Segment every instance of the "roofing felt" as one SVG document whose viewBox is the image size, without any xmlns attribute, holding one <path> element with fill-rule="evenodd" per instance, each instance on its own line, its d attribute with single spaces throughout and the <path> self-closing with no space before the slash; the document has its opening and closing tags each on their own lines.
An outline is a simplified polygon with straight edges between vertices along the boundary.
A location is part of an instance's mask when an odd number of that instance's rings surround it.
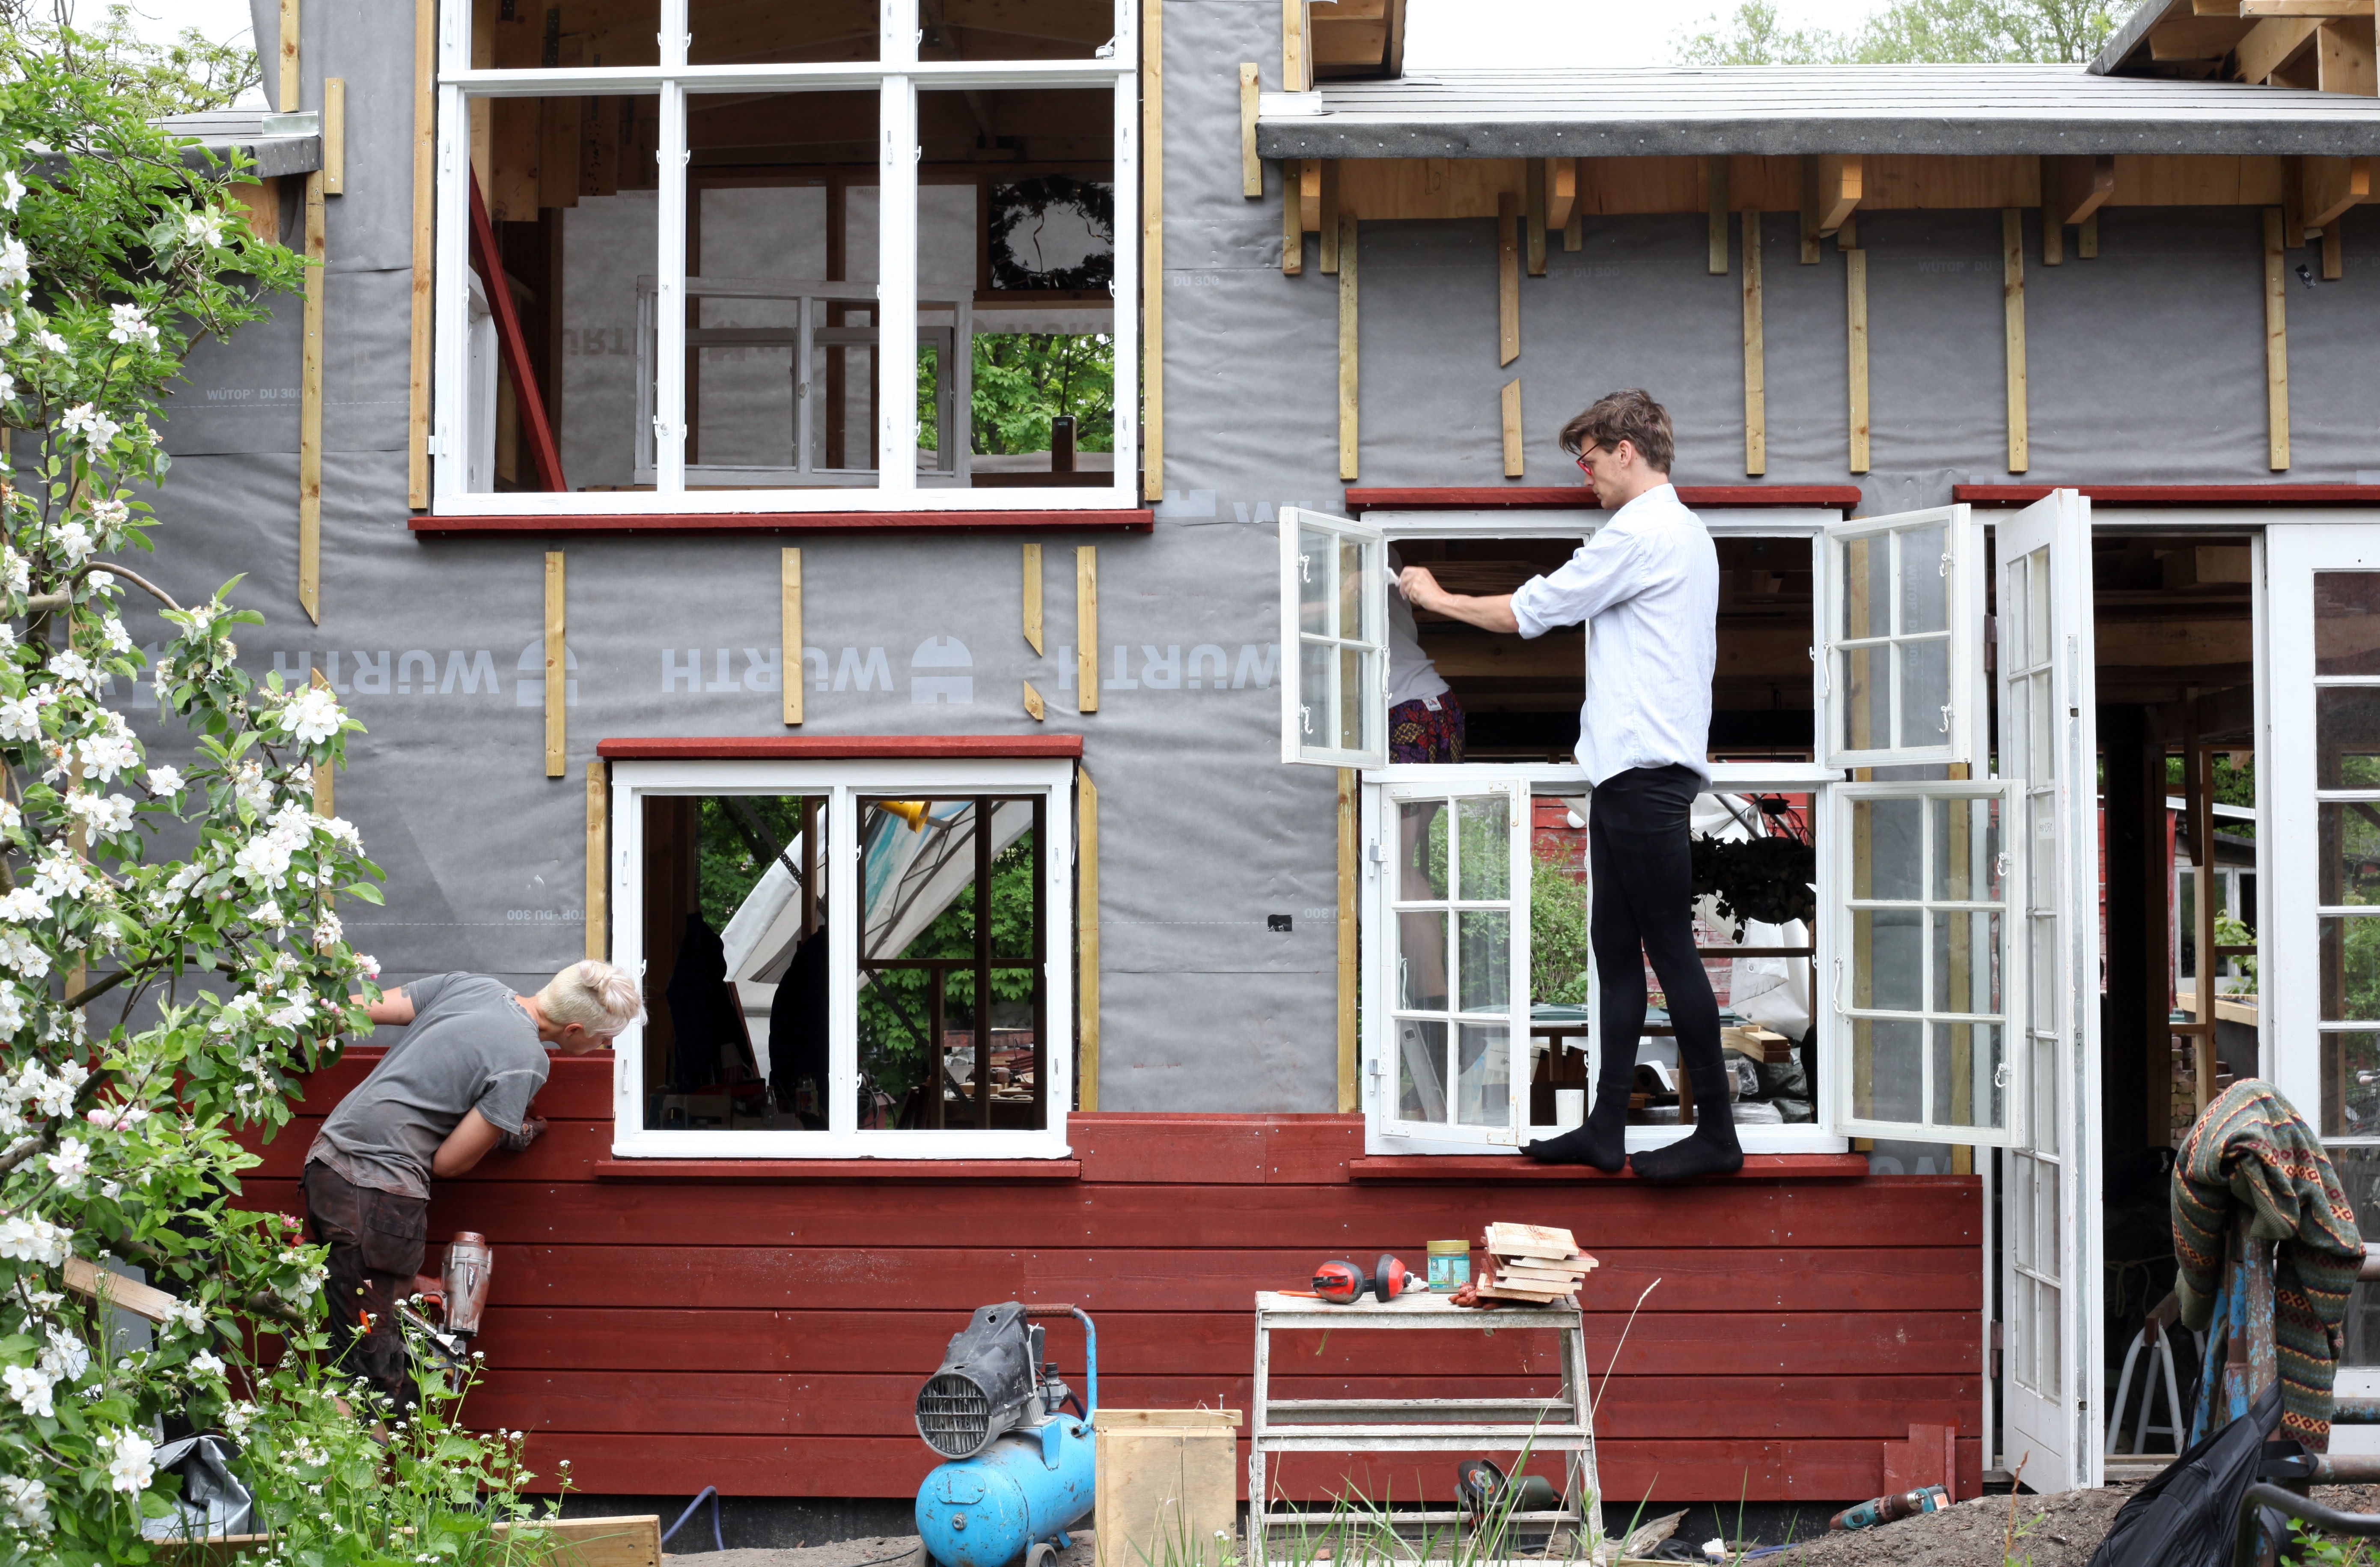
<svg viewBox="0 0 2380 1567">
<path fill-rule="evenodd" d="M 161 117 L 152 123 L 173 136 L 194 139 L 204 148 L 218 154 L 236 148 L 252 160 L 251 178 L 311 172 L 322 167 L 322 141 L 317 115 L 310 114 L 278 115 L 263 109 L 226 109 Z"/>
<path fill-rule="evenodd" d="M 2109 153 L 2358 155 L 2380 152 L 2380 98 L 2250 84 L 2100 75 L 2076 65 L 1852 65 L 1442 71 L 1392 80 L 1327 82 L 1312 93 L 1262 95 L 1257 149 L 1264 158 L 1468 157 L 1850 153 L 1980 154 Z"/>
</svg>

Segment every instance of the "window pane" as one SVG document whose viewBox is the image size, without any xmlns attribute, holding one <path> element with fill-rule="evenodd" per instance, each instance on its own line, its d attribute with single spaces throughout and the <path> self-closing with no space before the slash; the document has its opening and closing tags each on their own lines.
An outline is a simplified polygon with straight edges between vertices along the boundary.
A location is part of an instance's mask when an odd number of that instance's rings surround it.
<svg viewBox="0 0 2380 1567">
<path fill-rule="evenodd" d="M 823 797 L 727 796 L 649 797 L 644 809 L 642 942 L 647 966 L 648 1019 L 642 1032 L 648 1128 L 826 1130 L 829 1106 L 824 840 L 828 804 Z"/>
<path fill-rule="evenodd" d="M 1852 916 L 1854 980 L 1852 1004 L 1862 1009 L 1913 1012 L 1923 1010 L 1923 912 L 1916 909 L 1855 910 Z"/>
<path fill-rule="evenodd" d="M 2046 547 L 2028 556 L 2030 566 L 2026 582 L 2027 603 L 2026 615 L 2027 640 L 2024 646 L 2025 663 L 2029 668 L 2043 665 L 2050 662 L 2053 629 L 2050 603 L 2052 570 L 2049 550 Z"/>
<path fill-rule="evenodd" d="M 871 0 L 806 0 L 795 6 L 771 0 L 688 0 L 688 62 L 697 65 L 812 62 L 873 62 L 880 57 L 880 6 Z"/>
<path fill-rule="evenodd" d="M 2319 675 L 2380 674 L 2380 573 L 2325 571 L 2314 573 L 2315 673 Z"/>
<path fill-rule="evenodd" d="M 1398 1007 L 1407 1010 L 1438 1011 L 1448 1009 L 1447 927 L 1450 916 L 1443 911 L 1406 912 L 1398 916 Z"/>
<path fill-rule="evenodd" d="M 1892 652 L 1888 646 L 1853 648 L 1841 653 L 1843 695 L 1842 744 L 1849 749 L 1871 749 L 1887 745 L 1890 723 L 1889 678 Z"/>
<path fill-rule="evenodd" d="M 1338 592 L 1337 623 L 1342 636 L 1366 641 L 1378 641 L 1377 630 L 1366 624 L 1364 565 L 1365 541 L 1351 536 L 1342 536 L 1338 541 Z"/>
<path fill-rule="evenodd" d="M 1042 0 L 1038 4 L 1020 4 L 1014 0 L 942 0 L 931 8 L 921 6 L 920 58 L 930 60 L 1090 59 L 1115 35 L 1113 7 L 1104 0 Z M 1318 70 L 1328 61 L 1318 59 Z"/>
<path fill-rule="evenodd" d="M 2320 883 L 2316 900 L 2326 906 L 2380 905 L 2380 803 L 2317 803 Z M 2249 903 L 2249 914 L 2252 917 L 2252 900 L 2242 898 Z"/>
<path fill-rule="evenodd" d="M 1499 1126 L 1509 1124 L 1511 1116 L 1511 1079 L 1508 1027 L 1464 1025 L 1459 1026 L 1455 1123 L 1461 1125 Z"/>
<path fill-rule="evenodd" d="M 660 0 L 566 0 L 561 4 L 540 6 L 504 4 L 500 0 L 477 0 L 473 7 L 472 63 L 477 68 L 515 69 L 657 66 Z"/>
<path fill-rule="evenodd" d="M 2323 1021 L 2353 1021 L 2380 1020 L 2380 916 L 2326 917 L 2318 921 Z"/>
<path fill-rule="evenodd" d="M 2380 687 L 2319 687 L 2316 692 L 2316 786 L 2326 789 L 2380 788 Z"/>
<path fill-rule="evenodd" d="M 2338 1172 L 2361 1230 L 2367 1234 L 2380 1234 L 2380 1148 L 2333 1147 L 2326 1150 Z M 2353 1290 L 2343 1326 L 2346 1340 L 2340 1366 L 2360 1369 L 2380 1369 L 2380 1284 L 2358 1283 Z"/>
<path fill-rule="evenodd" d="M 1932 1024 L 1934 1124 L 1949 1126 L 1994 1127 L 2004 1125 L 2004 1093 L 1998 1084 L 2003 1031 L 1996 1024 Z"/>
<path fill-rule="evenodd" d="M 879 1124 L 911 1128 L 1038 1128 L 1045 1124 L 1047 999 L 1042 990 L 1040 797 L 869 797 L 860 803 L 859 1063 L 865 1126 L 873 1093 Z"/>
<path fill-rule="evenodd" d="M 2028 601 L 2030 575 L 2034 556 L 2021 556 L 2008 563 L 1997 631 L 1997 643 L 2003 663 L 2011 670 L 2022 667 L 2028 662 L 2025 656 L 2029 638 Z"/>
<path fill-rule="evenodd" d="M 1397 896 L 1405 901 L 1442 900 L 1449 895 L 1446 803 L 1439 800 L 1402 801 L 1399 806 L 1401 881 Z"/>
<path fill-rule="evenodd" d="M 1336 634 L 1331 616 L 1333 602 L 1331 574 L 1334 562 L 1334 536 L 1326 529 L 1306 526 L 1298 530 L 1298 585 L 1299 627 L 1302 634 L 1328 638 Z"/>
<path fill-rule="evenodd" d="M 1896 744 L 1905 747 L 1940 747 L 1949 743 L 1949 717 L 1943 710 L 1953 700 L 1949 686 L 1949 641 L 1946 638 L 1935 638 L 1900 645 L 1895 650 L 1900 665 L 1900 732 Z"/>
<path fill-rule="evenodd" d="M 2324 1033 L 2320 1035 L 2323 1081 L 2323 1134 L 2327 1136 L 2369 1136 L 2380 1135 L 2380 1032 Z"/>
<path fill-rule="evenodd" d="M 1916 798 L 1861 798 L 1852 803 L 1852 828 L 1853 834 L 1853 898 L 1915 901 L 1923 896 L 1924 878 L 1921 856 L 1925 802 Z"/>
<path fill-rule="evenodd" d="M 1469 1013 L 1501 1012 L 1510 1006 L 1512 918 L 1508 912 L 1466 910 L 1456 916 L 1460 944 L 1459 967 L 1461 991 L 1458 1010 Z"/>
<path fill-rule="evenodd" d="M 1937 912 L 1932 915 L 1934 1011 L 1957 1014 L 1998 1014 L 2000 1010 L 2000 916 L 1979 912 Z"/>
<path fill-rule="evenodd" d="M 1308 641 L 1299 645 L 1299 688 L 1300 709 L 1299 743 L 1304 746 L 1328 748 L 1333 742 L 1332 720 L 1335 702 L 1334 679 L 1338 666 L 1331 643 Z"/>
<path fill-rule="evenodd" d="M 1998 869 L 1999 845 L 1997 799 L 1941 799 L 1931 804 L 1928 815 L 1933 832 L 1933 899 L 1949 902 L 1998 902 L 2004 896 Z"/>
<path fill-rule="evenodd" d="M 1365 750 L 1368 732 L 1383 720 L 1374 695 L 1381 688 L 1377 674 L 1377 651 L 1342 647 L 1339 651 L 1339 722 L 1335 746 L 1343 750 Z"/>
<path fill-rule="evenodd" d="M 1511 831 L 1510 804 L 1504 796 L 1465 798 L 1457 804 L 1462 824 L 1460 897 L 1467 901 L 1502 900 L 1511 896 Z"/>
<path fill-rule="evenodd" d="M 1895 535 L 1899 557 L 1898 633 L 1903 635 L 1948 630 L 1947 525 L 1935 524 L 1903 530 Z"/>
<path fill-rule="evenodd" d="M 1911 1122 L 1921 1119 L 1923 1111 L 1922 1078 L 1925 1025 L 1912 1020 L 1852 1019 L 1852 1113 L 1863 1118 Z"/>
<path fill-rule="evenodd" d="M 1836 635 L 1840 639 L 1852 640 L 1889 635 L 1888 535 L 1876 535 L 1841 541 L 1837 601 Z"/>
<path fill-rule="evenodd" d="M 1396 1022 L 1397 1048 L 1398 1117 L 1404 1120 L 1443 1123 L 1446 1119 L 1446 1047 L 1448 1025 L 1442 1021 L 1401 1018 Z"/>
</svg>

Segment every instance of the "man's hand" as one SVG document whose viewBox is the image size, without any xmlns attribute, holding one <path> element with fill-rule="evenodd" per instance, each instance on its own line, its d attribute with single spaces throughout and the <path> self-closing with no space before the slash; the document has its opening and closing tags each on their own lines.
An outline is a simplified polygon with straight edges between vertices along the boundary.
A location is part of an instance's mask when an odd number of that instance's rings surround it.
<svg viewBox="0 0 2380 1567">
<path fill-rule="evenodd" d="M 1397 587 L 1410 603 L 1417 609 L 1438 612 L 1443 601 L 1450 597 L 1427 567 L 1419 565 L 1410 565 L 1403 568 L 1397 581 Z"/>
<path fill-rule="evenodd" d="M 1415 608 L 1434 613 L 1495 632 L 1516 633 L 1519 626 L 1511 607 L 1511 595 L 1477 597 L 1449 593 L 1438 582 L 1433 574 L 1425 566 L 1410 565 L 1402 572 L 1397 586 Z"/>
<path fill-rule="evenodd" d="M 518 1132 L 504 1134 L 502 1139 L 502 1146 L 506 1152 L 516 1153 L 526 1151 L 534 1141 L 547 1130 L 548 1123 L 544 1118 L 530 1117 L 525 1118 Z"/>
</svg>

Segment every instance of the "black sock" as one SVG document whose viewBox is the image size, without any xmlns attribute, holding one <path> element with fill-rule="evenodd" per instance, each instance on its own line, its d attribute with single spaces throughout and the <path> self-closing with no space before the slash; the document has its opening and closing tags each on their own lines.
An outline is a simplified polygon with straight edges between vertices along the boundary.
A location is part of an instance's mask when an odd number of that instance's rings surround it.
<svg viewBox="0 0 2380 1567">
<path fill-rule="evenodd" d="M 1742 1170 L 1743 1156 L 1735 1132 L 1724 1068 L 1690 1071 L 1696 1101 L 1696 1120 L 1693 1133 L 1686 1138 L 1632 1157 L 1630 1163 L 1639 1178 L 1658 1181 L 1670 1181 L 1708 1174 L 1733 1174 Z"/>
<path fill-rule="evenodd" d="M 1595 1105 L 1585 1124 L 1553 1138 L 1532 1141 L 1523 1149 L 1527 1156 L 1541 1162 L 1584 1164 L 1609 1173 L 1617 1173 L 1626 1165 L 1625 1129 L 1633 1079 L 1615 1085 L 1598 1085 Z"/>
</svg>

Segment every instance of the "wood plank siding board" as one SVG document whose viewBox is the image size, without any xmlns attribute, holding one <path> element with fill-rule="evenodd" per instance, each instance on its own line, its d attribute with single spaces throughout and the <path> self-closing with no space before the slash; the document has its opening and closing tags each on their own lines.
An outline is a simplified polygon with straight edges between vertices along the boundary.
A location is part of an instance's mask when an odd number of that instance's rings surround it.
<svg viewBox="0 0 2380 1567">
<path fill-rule="evenodd" d="M 1449 1180 L 1360 1180 L 1365 1124 L 1359 1115 L 1081 1114 L 1069 1121 L 1073 1176 L 1007 1180 L 975 1168 L 887 1180 L 845 1173 L 783 1183 L 596 1178 L 613 1160 L 609 1056 L 560 1059 L 533 1108 L 552 1124 L 535 1148 L 436 1187 L 430 1220 L 433 1245 L 467 1227 L 489 1234 L 497 1258 L 481 1349 L 492 1375 L 466 1408 L 471 1421 L 529 1429 L 528 1466 L 548 1476 L 568 1457 L 575 1488 L 591 1494 L 674 1491 L 813 1497 L 907 1496 L 934 1463 L 911 1422 L 914 1392 L 968 1312 L 993 1300 L 1080 1303 L 1098 1318 L 1106 1399 L 1142 1407 L 1247 1403 L 1252 1292 L 1293 1284 L 1325 1256 L 1418 1255 L 1428 1238 L 1475 1233 L 1488 1218 L 1571 1226 L 1604 1264 L 1586 1297 L 1589 1355 L 1616 1368 L 1601 1417 L 1605 1479 L 1613 1495 L 1839 1501 L 1879 1489 L 1883 1445 L 1914 1420 L 1959 1427 L 1964 1469 L 1981 1464 L 1980 1185 L 1972 1178 L 1859 1176 L 1845 1157 L 1813 1159 L 1816 1180 L 1787 1172 L 1661 1190 L 1625 1180 L 1494 1185 L 1449 1166 Z M 1440 1396 L 1451 1391 L 1550 1391 L 1558 1341 L 1514 1312 L 1494 1335 L 1454 1335 L 1421 1367 L 1382 1335 L 1300 1333 L 1286 1340 L 1282 1374 L 1303 1396 Z M 298 1119 L 274 1137 L 242 1188 L 250 1208 L 298 1212 L 300 1160 L 325 1113 L 380 1054 L 364 1048 L 308 1083 Z M 1436 1496 L 1450 1481 L 1425 1464 L 1356 1455 L 1301 1457 L 1281 1475 L 1286 1495 L 1320 1500 L 1352 1477 Z M 1051 1352 L 1072 1372 L 1081 1352 L 1062 1328 Z M 1646 1308 L 1629 1328 L 1629 1306 L 1658 1278 Z"/>
</svg>

